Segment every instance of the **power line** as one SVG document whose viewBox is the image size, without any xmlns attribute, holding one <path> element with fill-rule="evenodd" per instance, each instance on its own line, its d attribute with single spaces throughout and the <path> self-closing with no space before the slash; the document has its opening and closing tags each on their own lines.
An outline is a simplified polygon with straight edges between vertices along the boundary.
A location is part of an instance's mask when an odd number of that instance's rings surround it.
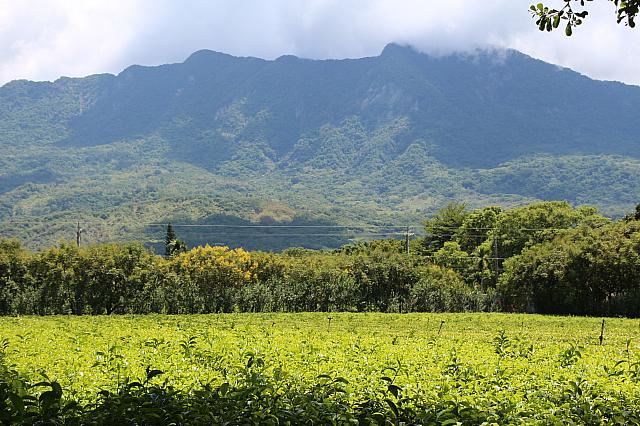
<svg viewBox="0 0 640 426">
<path fill-rule="evenodd" d="M 388 225 L 375 225 L 371 224 L 359 225 L 267 225 L 257 224 L 253 225 L 237 224 L 172 224 L 173 227 L 218 227 L 222 228 L 226 227 L 239 228 L 342 228 L 346 229 L 351 228 L 379 228 L 406 229 L 406 225 L 402 226 Z M 561 231 L 575 229 L 575 227 L 557 228 L 553 227 L 541 228 L 507 227 L 503 228 L 495 227 L 465 227 L 464 230 L 483 231 L 512 231 L 516 230 L 527 231 L 537 231 L 552 230 Z M 138 223 L 148 226 L 166 226 L 168 223 L 161 223 L 154 222 L 150 223 Z M 443 229 L 460 230 L 460 227 L 448 226 L 439 226 L 436 228 Z M 409 228 L 422 228 L 424 225 L 414 225 Z M 459 235 L 457 234 L 442 234 L 445 235 Z"/>
<path fill-rule="evenodd" d="M 343 229 L 358 228 L 362 229 L 367 228 L 380 228 L 403 229 L 407 226 L 379 225 L 368 225 L 370 224 L 362 225 L 262 225 L 258 224 L 254 225 L 238 224 L 239 225 L 229 224 L 172 224 L 173 227 L 184 227 L 205 228 L 209 227 L 216 228 L 291 228 L 338 228 Z M 147 223 L 146 226 L 167 226 L 167 223 Z"/>
<path fill-rule="evenodd" d="M 446 260 L 454 259 L 459 260 L 465 259 L 478 260 L 478 259 L 485 260 L 504 260 L 509 259 L 504 257 L 486 257 L 474 255 L 462 256 L 449 256 L 445 255 L 441 256 L 431 255 L 421 255 L 422 258 L 426 258 Z"/>
<path fill-rule="evenodd" d="M 359 225 L 274 225 L 252 224 L 176 224 L 172 223 L 172 227 L 195 228 L 316 228 L 355 229 L 383 228 L 402 230 L 407 226 L 365 224 Z M 0 224 L 31 224 L 44 225 L 48 223 L 63 224 L 71 224 L 76 225 L 75 221 L 51 219 L 51 220 L 44 219 L 24 220 L 15 220 L 11 219 L 5 220 L 0 219 Z M 148 222 L 135 222 L 131 225 L 154 227 L 166 227 L 168 223 Z M 97 220 L 93 220 L 89 219 L 84 221 L 85 223 L 114 225 L 121 221 L 112 222 Z M 413 226 L 417 228 L 422 226 Z"/>
<path fill-rule="evenodd" d="M 517 231 L 552 231 L 559 232 L 576 228 L 531 228 L 469 227 L 463 229 L 466 231 L 474 231 L 483 233 L 472 234 L 457 232 L 435 234 L 427 232 L 410 233 L 410 229 L 415 227 L 367 224 L 361 225 L 323 225 L 311 224 L 297 225 L 233 224 L 194 224 L 184 223 L 171 225 L 176 228 L 207 230 L 196 234 L 212 235 L 218 238 L 286 238 L 322 237 L 348 239 L 353 240 L 380 237 L 405 237 L 405 250 L 409 246 L 406 240 L 408 234 L 422 236 L 430 238 L 448 238 L 459 237 L 483 240 L 492 237 L 494 253 L 497 249 L 497 241 L 510 238 Z M 255 233 L 225 232 L 224 229 L 271 230 L 284 230 L 321 229 L 334 230 L 334 232 L 312 233 L 299 233 L 294 232 L 280 233 Z M 59 220 L 18 221 L 10 219 L 8 221 L 0 222 L 0 226 L 13 223 L 34 224 L 40 226 L 51 226 L 51 224 L 77 224 L 68 220 Z M 141 231 L 140 227 L 164 227 L 168 224 L 156 222 L 138 222 L 128 226 L 129 229 Z M 118 221 L 109 223 L 105 220 L 95 220 L 85 221 L 85 224 L 95 224 L 111 226 L 118 225 Z M 461 229 L 453 226 L 443 226 L 438 229 L 450 229 L 455 232 Z M 496 261 L 500 258 L 495 252 L 492 260 Z M 80 238 L 76 228 L 76 238 L 78 245 Z M 386 232 L 375 232 L 375 230 L 389 230 Z M 208 230 L 224 230 L 221 232 L 216 231 L 212 232 Z M 498 231 L 490 233 L 485 231 Z"/>
<path fill-rule="evenodd" d="M 287 228 L 313 228 L 356 229 L 379 228 L 386 228 L 402 230 L 406 228 L 406 225 L 387 225 L 365 224 L 360 225 L 356 224 L 348 225 L 281 225 L 245 224 L 177 224 L 172 223 L 172 227 L 193 228 Z M 435 226 L 438 229 L 457 231 L 498 231 L 502 232 L 519 231 L 562 231 L 575 229 L 575 226 L 571 226 L 562 228 L 554 227 L 541 227 L 537 228 L 517 227 L 466 227 L 462 228 L 454 226 Z M 71 224 L 76 225 L 76 221 L 37 218 L 39 219 L 24 219 L 20 220 L 12 219 L 0 220 L 0 224 L 31 224 L 46 225 L 47 223 L 64 224 Z M 134 222 L 133 225 L 153 227 L 166 227 L 168 223 L 154 222 Z M 94 219 L 84 220 L 85 223 L 114 225 L 122 221 L 109 222 L 105 220 Z M 427 234 L 436 236 L 437 235 L 448 236 L 459 235 L 459 233 L 445 234 L 431 234 Z M 412 228 L 424 228 L 423 224 L 409 226 Z M 474 236 L 467 234 L 462 234 L 468 236 Z"/>
<path fill-rule="evenodd" d="M 405 236 L 405 233 L 399 232 L 391 232 L 387 233 L 357 233 L 359 234 L 351 233 L 282 233 L 278 234 L 274 233 L 253 234 L 233 233 L 212 233 L 219 237 L 276 237 L 286 237 L 284 236 L 293 237 L 318 236 L 339 237 L 355 237 L 388 236 L 394 235 L 397 236 Z"/>
<path fill-rule="evenodd" d="M 434 228 L 442 229 L 447 230 L 458 230 L 465 231 L 463 230 L 486 231 L 511 231 L 515 230 L 528 231 L 534 231 L 557 230 L 565 230 L 576 229 L 576 226 L 571 226 L 563 228 L 552 227 L 538 228 L 512 227 L 468 227 L 442 226 L 435 226 Z"/>
</svg>

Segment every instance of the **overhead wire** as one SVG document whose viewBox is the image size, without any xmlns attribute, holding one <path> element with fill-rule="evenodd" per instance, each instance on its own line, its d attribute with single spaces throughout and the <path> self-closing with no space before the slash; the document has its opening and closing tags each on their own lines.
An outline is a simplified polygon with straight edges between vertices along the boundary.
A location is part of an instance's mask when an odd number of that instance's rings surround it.
<svg viewBox="0 0 640 426">
<path fill-rule="evenodd" d="M 275 225 L 257 224 L 198 224 L 164 222 L 135 222 L 135 225 L 153 227 L 166 226 L 171 223 L 172 227 L 189 228 L 254 228 L 258 229 L 281 228 L 317 228 L 354 229 L 383 228 L 405 230 L 408 226 L 410 229 L 423 228 L 423 224 L 418 225 L 414 224 L 390 225 L 364 224 L 336 225 L 319 225 L 315 224 L 293 225 L 279 224 Z M 463 230 L 483 231 L 562 231 L 576 228 L 574 226 L 567 227 L 539 227 L 535 228 L 531 227 L 464 227 Z M 0 224 L 46 224 L 47 222 L 58 224 L 77 224 L 77 220 L 37 219 L 6 219 L 4 220 L 0 219 Z M 90 219 L 81 221 L 82 223 L 89 224 L 95 223 L 100 224 L 109 224 L 107 220 Z M 461 228 L 457 226 L 445 226 L 436 226 L 437 229 L 448 230 L 460 230 Z M 445 236 L 449 234 L 436 234 Z"/>
</svg>

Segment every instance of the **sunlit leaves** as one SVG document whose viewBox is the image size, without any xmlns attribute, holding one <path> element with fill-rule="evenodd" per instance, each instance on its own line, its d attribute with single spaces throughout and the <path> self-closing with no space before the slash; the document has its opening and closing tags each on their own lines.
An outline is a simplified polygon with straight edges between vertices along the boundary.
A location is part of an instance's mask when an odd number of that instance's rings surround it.
<svg viewBox="0 0 640 426">
<path fill-rule="evenodd" d="M 162 316 L 40 317 L 9 318 L 0 325 L 0 334 L 7 336 L 6 359 L 0 363 L 0 421 L 7 424 L 428 424 L 549 424 L 637 424 L 640 419 L 639 345 L 633 338 L 638 323 L 627 319 L 607 319 L 608 338 L 602 347 L 597 342 L 600 319 L 526 315 L 442 314 L 398 315 L 334 313 L 332 328 L 326 329 L 326 314 L 283 314 Z M 113 362 L 90 366 L 98 347 L 104 360 L 111 357 Z M 83 342 L 79 353 L 74 342 Z M 447 327 L 438 330 L 445 318 Z"/>
</svg>

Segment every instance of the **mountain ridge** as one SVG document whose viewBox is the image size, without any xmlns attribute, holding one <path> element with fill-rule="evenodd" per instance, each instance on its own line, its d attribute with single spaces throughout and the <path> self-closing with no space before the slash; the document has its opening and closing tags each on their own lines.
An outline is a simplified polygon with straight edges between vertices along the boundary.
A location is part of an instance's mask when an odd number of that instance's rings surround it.
<svg viewBox="0 0 640 426">
<path fill-rule="evenodd" d="M 515 203 L 559 197 L 574 203 L 598 204 L 609 214 L 620 215 L 640 200 L 640 139 L 632 127 L 618 125 L 635 119 L 633 112 L 640 109 L 640 87 L 596 80 L 512 50 L 438 56 L 423 54 L 408 46 L 388 44 L 379 56 L 354 59 L 313 60 L 287 55 L 271 60 L 235 56 L 208 50 L 195 51 L 184 62 L 154 66 L 130 66 L 118 74 L 97 74 L 83 78 L 61 78 L 53 82 L 15 81 L 0 87 L 0 233 L 21 237 L 34 246 L 69 235 L 61 217 L 96 221 L 94 240 L 125 239 L 153 240 L 145 224 L 160 221 L 206 222 L 211 217 L 286 224 L 294 221 L 332 223 L 353 221 L 365 224 L 416 223 L 450 200 L 459 200 L 472 206 Z M 242 238 L 225 242 L 249 244 L 253 248 L 282 248 L 288 245 L 333 245 L 337 240 L 268 243 L 264 244 Z M 49 230 L 40 225 L 15 229 L 10 222 L 25 219 L 53 223 Z M 203 236 L 193 236 L 192 241 L 205 241 Z"/>
<path fill-rule="evenodd" d="M 305 61 L 323 62 L 353 61 L 377 58 L 384 55 L 388 51 L 393 51 L 397 49 L 405 49 L 418 54 L 438 58 L 454 56 L 472 58 L 480 54 L 488 54 L 495 55 L 498 61 L 506 54 L 517 54 L 537 62 L 555 67 L 562 71 L 567 70 L 592 81 L 619 84 L 623 86 L 640 87 L 640 85 L 625 82 L 618 80 L 598 79 L 565 66 L 549 63 L 512 48 L 504 48 L 496 46 L 488 46 L 467 51 L 456 51 L 434 54 L 421 51 L 409 44 L 404 43 L 390 42 L 384 46 L 379 55 L 373 56 L 334 58 L 311 58 L 303 57 L 292 54 L 283 54 L 273 59 L 268 59 L 255 56 L 238 56 L 223 52 L 205 48 L 197 50 L 186 57 L 183 61 L 152 65 L 136 64 L 129 65 L 117 73 L 102 72 L 73 77 L 67 76 L 61 76 L 53 80 L 32 80 L 21 78 L 8 81 L 0 85 L 0 89 L 16 83 L 55 83 L 66 80 L 79 80 L 96 77 L 117 77 L 130 68 L 139 68 L 148 69 L 159 68 L 176 65 L 182 65 L 198 57 L 207 55 L 244 60 L 254 60 L 264 62 L 274 62 L 284 59 L 293 59 Z"/>
</svg>

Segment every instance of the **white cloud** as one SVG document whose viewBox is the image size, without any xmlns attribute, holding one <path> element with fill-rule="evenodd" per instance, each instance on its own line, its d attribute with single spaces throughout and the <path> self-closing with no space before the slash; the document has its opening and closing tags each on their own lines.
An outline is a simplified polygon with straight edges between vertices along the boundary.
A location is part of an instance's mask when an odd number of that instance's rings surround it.
<svg viewBox="0 0 640 426">
<path fill-rule="evenodd" d="M 17 78 L 54 79 L 61 75 L 78 76 L 101 72 L 117 72 L 133 63 L 150 65 L 184 60 L 193 51 L 205 48 L 234 54 L 272 58 L 285 54 L 316 58 L 339 58 L 377 55 L 386 43 L 393 41 L 411 44 L 424 51 L 437 54 L 491 45 L 515 48 L 538 58 L 572 68 L 595 78 L 614 79 L 640 85 L 640 30 L 631 30 L 615 23 L 613 5 L 609 2 L 589 3 L 590 16 L 570 39 L 561 33 L 539 33 L 528 11 L 529 1 L 499 0 L 472 1 L 466 0 L 177 0 L 0 0 L 0 83 Z M 546 0 L 558 3 L 562 0 Z"/>
<path fill-rule="evenodd" d="M 39 79 L 53 79 L 63 75 L 76 76 L 115 69 L 114 59 L 122 49 L 126 49 L 135 36 L 141 10 L 139 2 L 129 1 L 120 4 L 91 0 L 76 2 L 57 0 L 38 1 L 34 0 L 23 0 L 16 2 L 9 0 L 0 0 L 0 80 L 5 81 L 18 78 Z"/>
</svg>

